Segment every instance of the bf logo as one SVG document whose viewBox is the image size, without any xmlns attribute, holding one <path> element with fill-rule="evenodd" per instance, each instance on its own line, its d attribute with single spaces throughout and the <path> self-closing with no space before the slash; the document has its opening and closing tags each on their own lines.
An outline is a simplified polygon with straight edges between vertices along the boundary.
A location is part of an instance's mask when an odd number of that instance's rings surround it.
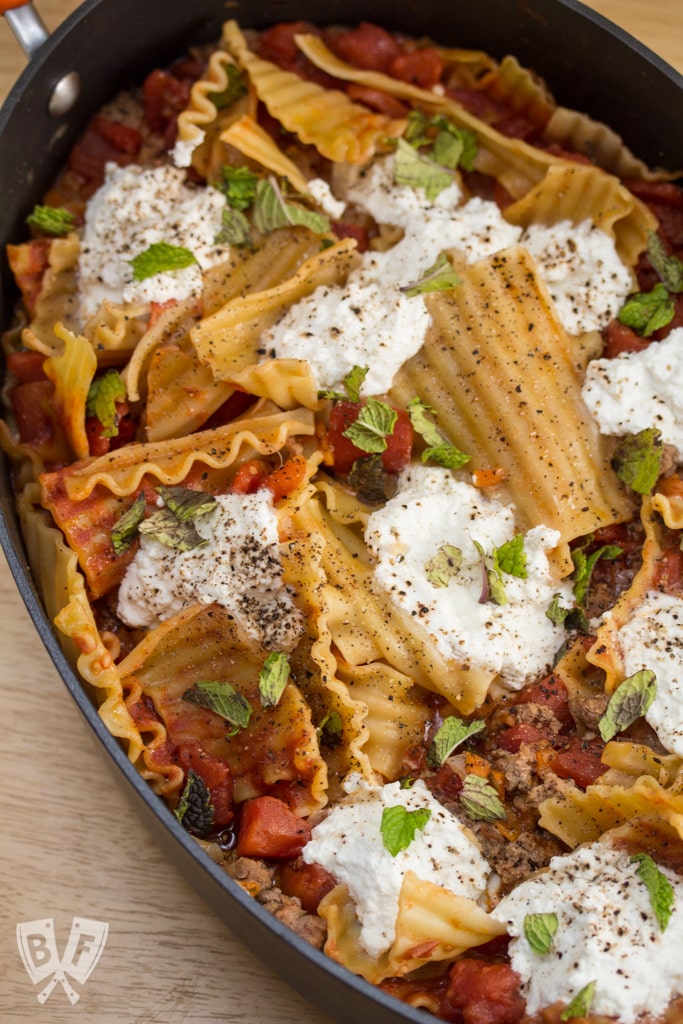
<svg viewBox="0 0 683 1024">
<path fill-rule="evenodd" d="M 62 986 L 71 1003 L 75 1004 L 80 997 L 68 980 L 67 975 L 84 986 L 94 970 L 102 954 L 108 935 L 108 923 L 79 917 L 74 917 L 64 953 L 60 959 L 58 952 L 53 918 L 24 922 L 17 925 L 17 943 L 25 968 L 34 985 L 48 981 L 37 995 L 39 1003 L 44 1004 L 58 983 Z"/>
</svg>

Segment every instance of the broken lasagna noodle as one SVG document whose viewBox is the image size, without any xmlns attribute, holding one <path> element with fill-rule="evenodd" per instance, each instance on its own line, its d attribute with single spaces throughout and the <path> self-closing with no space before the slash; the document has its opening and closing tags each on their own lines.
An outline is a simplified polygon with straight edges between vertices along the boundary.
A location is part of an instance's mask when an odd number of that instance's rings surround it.
<svg viewBox="0 0 683 1024">
<path fill-rule="evenodd" d="M 669 173 L 645 167 L 609 128 L 556 104 L 547 87 L 515 60 L 393 36 L 373 25 L 322 31 L 300 22 L 254 34 L 229 21 L 216 48 L 198 50 L 115 100 L 94 118 L 32 224 L 32 239 L 9 247 L 8 258 L 24 301 L 5 338 L 7 415 L 0 439 L 13 467 L 19 515 L 33 570 L 67 653 L 98 702 L 101 717 L 145 778 L 212 858 L 274 914 L 351 971 L 446 1020 L 493 1024 L 598 1016 L 628 1023 L 680 1013 L 683 977 L 675 958 L 683 914 L 683 655 L 682 456 L 674 434 L 683 406 L 636 425 L 641 351 L 683 344 L 683 200 Z M 573 883 L 591 894 L 578 909 L 565 895 Z M 630 385 L 615 383 L 614 366 L 632 373 Z"/>
</svg>

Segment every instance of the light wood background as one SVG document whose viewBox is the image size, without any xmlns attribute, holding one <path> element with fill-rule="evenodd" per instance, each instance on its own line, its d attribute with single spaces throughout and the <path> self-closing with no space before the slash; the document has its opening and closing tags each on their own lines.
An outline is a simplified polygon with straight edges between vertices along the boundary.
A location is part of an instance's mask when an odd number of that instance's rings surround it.
<svg viewBox="0 0 683 1024">
<path fill-rule="evenodd" d="M 0 556 L 0 883 L 0 1022 L 103 1024 L 267 1024 L 324 1024 L 329 1019 L 306 1003 L 242 947 L 164 859 L 119 792 L 91 736 L 36 637 L 2 556 Z M 42 1008 L 18 954 L 14 930 L 20 922 L 54 917 L 58 948 L 63 951 L 74 915 L 109 922 L 109 937 L 101 961 L 73 1007 L 59 986 Z M 683 71 L 683 0 L 594 0 L 588 5 L 624 27 Z M 0 18 L 0 99 L 4 97 L 25 63 L 4 21 Z M 37 5 L 50 30 L 79 5 L 76 0 L 39 0 Z"/>
</svg>

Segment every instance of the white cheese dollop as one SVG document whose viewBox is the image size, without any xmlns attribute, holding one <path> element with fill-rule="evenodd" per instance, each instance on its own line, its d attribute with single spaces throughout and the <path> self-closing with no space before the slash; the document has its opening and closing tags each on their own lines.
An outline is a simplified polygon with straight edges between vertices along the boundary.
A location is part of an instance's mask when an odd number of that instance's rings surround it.
<svg viewBox="0 0 683 1024">
<path fill-rule="evenodd" d="M 126 624 L 137 627 L 154 627 L 193 603 L 219 603 L 231 612 L 252 639 L 265 646 L 278 651 L 292 649 L 303 629 L 303 619 L 282 579 L 282 568 L 279 550 L 277 519 L 270 492 L 263 490 L 247 496 L 232 494 L 217 496 L 217 507 L 192 521 L 198 532 L 208 543 L 186 552 L 171 548 L 149 535 L 141 534 L 139 548 L 119 588 L 118 615 Z"/>
<path fill-rule="evenodd" d="M 623 1024 L 631 1024 L 645 1011 L 655 1020 L 662 1015 L 671 998 L 683 992 L 683 881 L 671 871 L 661 868 L 675 890 L 674 909 L 666 930 L 662 932 L 654 915 L 647 888 L 637 875 L 638 864 L 605 840 L 552 859 L 548 869 L 517 886 L 493 911 L 493 916 L 506 924 L 513 938 L 509 950 L 513 969 L 520 974 L 529 1016 L 559 1000 L 568 1003 L 590 982 L 597 981 L 591 1012 L 615 1017 Z M 557 914 L 558 926 L 550 952 L 541 955 L 534 953 L 523 934 L 526 914 Z"/>
<path fill-rule="evenodd" d="M 576 335 L 604 327 L 615 317 L 632 288 L 633 280 L 630 270 L 622 263 L 612 238 L 587 220 L 577 224 L 565 220 L 551 226 L 533 225 L 527 228 L 521 242 L 529 251 L 539 266 L 541 276 L 546 284 L 554 301 L 559 318 L 569 334 Z"/>
<path fill-rule="evenodd" d="M 80 309 L 83 319 L 93 315 L 104 300 L 114 302 L 160 302 L 200 295 L 202 288 L 202 271 L 226 258 L 227 249 L 213 243 L 221 227 L 221 216 L 225 201 L 221 193 L 211 187 L 197 187 L 186 184 L 184 171 L 170 166 L 144 168 L 133 165 L 121 168 L 108 163 L 104 183 L 88 203 L 78 268 Z M 189 249 L 196 256 L 197 263 L 179 270 L 162 272 L 140 281 L 134 281 L 130 261 L 155 243 L 164 242 Z"/>
<path fill-rule="evenodd" d="M 516 535 L 513 509 L 490 499 L 471 485 L 456 480 L 448 470 L 417 465 L 408 468 L 400 477 L 398 492 L 387 504 L 370 515 L 365 534 L 366 544 L 376 561 L 375 576 L 395 603 L 411 615 L 426 629 L 443 656 L 501 674 L 505 684 L 518 689 L 529 679 L 548 669 L 565 633 L 545 615 L 554 595 L 560 595 L 564 607 L 572 607 L 571 584 L 553 579 L 545 551 L 559 543 L 559 533 L 541 525 L 525 534 L 526 579 L 503 575 L 507 604 L 479 603 L 482 590 L 481 556 L 474 542 L 478 542 L 487 555 Z M 446 544 L 462 550 L 462 565 L 445 587 L 436 587 L 428 580 L 426 566 Z"/>
<path fill-rule="evenodd" d="M 644 717 L 656 732 L 663 746 L 673 753 L 683 757 L 683 598 L 652 590 L 646 596 L 617 634 L 623 660 L 626 679 L 642 669 L 651 669 L 656 675 L 656 697 Z"/>
<path fill-rule="evenodd" d="M 344 212 L 346 205 L 343 201 L 336 199 L 329 185 L 324 179 L 319 178 L 315 178 L 307 181 L 307 187 L 308 191 L 315 201 L 318 206 L 333 220 L 338 220 Z"/>
<path fill-rule="evenodd" d="M 683 389 L 680 384 L 683 377 L 683 328 L 675 328 L 663 341 L 654 341 L 643 351 L 623 353 L 612 359 L 595 359 L 588 364 L 582 394 L 583 400 L 597 422 L 603 434 L 620 436 L 636 433 L 648 427 L 655 427 L 661 431 L 662 441 L 675 447 L 683 455 Z"/>
<path fill-rule="evenodd" d="M 476 900 L 485 890 L 490 869 L 470 831 L 432 796 L 422 781 L 418 780 L 410 789 L 402 789 L 398 782 L 379 787 L 369 787 L 363 783 L 349 796 L 340 801 L 323 821 L 312 830 L 312 838 L 302 851 L 305 863 L 319 863 L 349 889 L 361 925 L 360 943 L 370 956 L 378 957 L 390 948 L 395 938 L 395 926 L 401 887 L 406 871 L 413 871 L 420 879 L 433 882 L 459 895 Z M 423 829 L 417 831 L 409 846 L 394 856 L 385 848 L 381 831 L 383 809 L 400 805 L 411 811 L 427 807 L 432 814 Z"/>
<path fill-rule="evenodd" d="M 196 136 L 191 140 L 177 140 L 171 152 L 171 155 L 174 165 L 179 168 L 186 168 L 191 165 L 194 152 L 204 141 L 206 137 L 206 132 L 195 126 L 196 130 Z"/>
</svg>

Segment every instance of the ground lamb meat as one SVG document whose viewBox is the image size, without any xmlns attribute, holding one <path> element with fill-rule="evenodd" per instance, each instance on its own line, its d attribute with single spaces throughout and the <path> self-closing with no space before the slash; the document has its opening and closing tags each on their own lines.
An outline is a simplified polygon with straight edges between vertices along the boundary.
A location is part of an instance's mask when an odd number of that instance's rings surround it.
<svg viewBox="0 0 683 1024">
<path fill-rule="evenodd" d="M 467 822 L 476 836 L 484 855 L 500 879 L 500 889 L 497 895 L 501 897 L 519 883 L 527 878 L 530 873 L 546 866 L 552 857 L 564 852 L 564 844 L 540 829 L 534 832 L 522 831 L 517 838 L 511 841 L 505 838 L 492 824 Z"/>
<path fill-rule="evenodd" d="M 262 861 L 244 857 L 239 857 L 224 864 L 226 872 L 232 877 L 263 906 L 275 917 L 315 948 L 322 949 L 325 941 L 327 929 L 325 921 L 316 915 L 312 915 L 304 911 L 299 900 L 283 893 L 273 882 L 274 868 L 270 868 Z"/>
</svg>

